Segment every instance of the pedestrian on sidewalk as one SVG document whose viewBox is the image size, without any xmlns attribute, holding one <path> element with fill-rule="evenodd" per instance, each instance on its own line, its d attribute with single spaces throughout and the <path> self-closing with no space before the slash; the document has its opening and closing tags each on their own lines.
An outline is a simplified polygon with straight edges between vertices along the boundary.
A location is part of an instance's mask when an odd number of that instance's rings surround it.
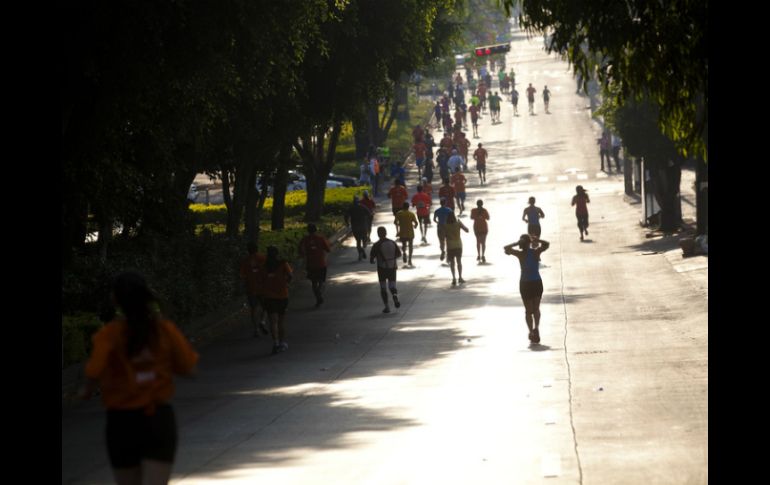
<svg viewBox="0 0 770 485">
<path fill-rule="evenodd" d="M 535 206 L 536 198 L 531 196 L 528 201 L 530 205 L 524 209 L 523 213 L 522 220 L 528 224 L 528 234 L 536 239 L 540 237 L 541 233 L 541 227 L 539 222 L 540 218 L 544 218 L 544 214 L 541 208 Z"/>
<path fill-rule="evenodd" d="M 616 173 L 621 173 L 621 168 L 619 154 L 622 145 L 622 141 L 620 137 L 613 134 L 611 137 L 611 144 L 612 156 L 615 162 L 616 168 Z"/>
<path fill-rule="evenodd" d="M 298 253 L 300 257 L 305 259 L 307 277 L 311 282 L 313 292 L 316 299 L 316 309 L 323 303 L 323 287 L 326 279 L 327 271 L 327 258 L 326 253 L 329 253 L 331 249 L 329 242 L 322 234 L 318 234 L 316 224 L 310 223 L 307 227 L 308 234 L 303 237 L 300 242 L 298 248 Z"/>
<path fill-rule="evenodd" d="M 474 222 L 473 229 L 476 237 L 477 257 L 477 261 L 481 263 L 486 263 L 485 254 L 486 244 L 486 240 L 488 232 L 488 224 L 487 222 L 490 218 L 488 211 L 483 208 L 483 202 L 480 198 L 477 202 L 477 208 L 472 209 L 470 217 Z"/>
<path fill-rule="evenodd" d="M 410 204 L 405 201 L 402 206 L 402 210 L 397 213 L 395 217 L 394 222 L 397 230 L 396 235 L 397 239 L 401 242 L 402 246 L 403 261 L 406 266 L 412 267 L 413 242 L 414 238 L 414 229 L 418 227 L 418 221 L 414 213 L 409 210 Z"/>
<path fill-rule="evenodd" d="M 516 256 L 519 261 L 521 270 L 520 283 L 520 293 L 525 309 L 525 319 L 529 332 L 529 341 L 536 344 L 540 342 L 539 327 L 541 314 L 539 309 L 543 291 L 542 279 L 539 273 L 539 266 L 540 254 L 549 248 L 550 242 L 541 239 L 536 249 L 532 247 L 532 240 L 528 234 L 521 234 L 519 241 L 505 246 L 504 250 L 505 254 Z M 512 248 L 519 246 L 519 250 Z"/>
<path fill-rule="evenodd" d="M 387 238 L 386 227 L 379 226 L 378 231 L 379 240 L 372 247 L 370 255 L 370 263 L 373 264 L 377 259 L 377 270 L 381 296 L 384 306 L 383 313 L 390 313 L 387 290 L 391 293 L 395 307 L 399 309 L 400 303 L 397 294 L 396 282 L 397 276 L 397 259 L 402 255 L 396 242 Z"/>
<path fill-rule="evenodd" d="M 366 258 L 366 249 L 367 230 L 370 217 L 370 210 L 361 204 L 357 196 L 354 195 L 352 204 L 344 215 L 345 223 L 351 230 L 355 239 L 358 253 L 358 262 Z"/>
<path fill-rule="evenodd" d="M 175 324 L 161 315 L 157 298 L 149 288 L 144 278 L 137 273 L 127 272 L 116 276 L 112 288 L 112 302 L 116 307 L 110 321 L 92 336 L 93 349 L 85 368 L 86 382 L 78 395 L 83 399 L 90 399 L 98 383 L 106 411 L 106 444 L 114 478 L 117 483 L 142 483 L 143 477 L 148 483 L 167 484 L 170 478 L 178 441 L 177 426 L 173 408 L 169 402 L 174 393 L 173 375 L 188 375 L 193 373 L 199 356 Z"/>
<path fill-rule="evenodd" d="M 292 278 L 292 268 L 287 262 L 279 258 L 278 248 L 270 245 L 267 249 L 267 257 L 264 265 L 265 277 L 265 305 L 271 324 L 273 342 L 272 355 L 288 350 L 287 333 L 285 326 L 285 313 L 288 306 L 288 286 Z"/>
<path fill-rule="evenodd" d="M 462 285 L 465 281 L 462 277 L 462 265 L 461 261 L 462 255 L 462 243 L 460 231 L 469 232 L 469 229 L 460 221 L 456 217 L 453 212 L 447 215 L 445 227 L 447 253 L 447 257 L 452 275 L 452 287 L 456 286 L 458 281 Z M 455 263 L 457 267 L 459 279 L 455 280 Z"/>
<path fill-rule="evenodd" d="M 261 269 L 266 258 L 264 254 L 258 253 L 258 247 L 255 241 L 250 241 L 247 246 L 248 254 L 241 262 L 239 270 L 240 277 L 246 291 L 247 300 L 250 310 L 250 319 L 252 323 L 255 337 L 259 336 L 259 330 L 266 335 L 268 331 L 265 321 L 266 316 L 263 303 L 264 291 L 263 285 L 264 279 Z M 259 319 L 255 318 L 258 307 L 260 311 Z"/>
<path fill-rule="evenodd" d="M 571 205 L 576 207 L 576 212 L 577 224 L 580 231 L 580 240 L 584 241 L 584 234 L 588 235 L 587 229 L 589 224 L 588 220 L 589 216 L 587 206 L 590 201 L 588 195 L 582 186 L 578 185 L 576 188 L 576 195 L 573 196 Z"/>
<path fill-rule="evenodd" d="M 605 129 L 602 134 L 601 138 L 597 139 L 597 143 L 599 144 L 600 148 L 601 171 L 604 171 L 605 158 L 607 163 L 607 169 L 608 173 L 611 173 L 611 163 L 610 159 L 611 143 L 611 136 L 609 130 Z"/>
</svg>

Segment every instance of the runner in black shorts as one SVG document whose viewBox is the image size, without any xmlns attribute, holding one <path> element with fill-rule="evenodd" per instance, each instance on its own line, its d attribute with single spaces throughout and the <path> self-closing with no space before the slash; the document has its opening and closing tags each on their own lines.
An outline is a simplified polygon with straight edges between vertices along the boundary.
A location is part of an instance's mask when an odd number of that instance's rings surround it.
<svg viewBox="0 0 770 485">
<path fill-rule="evenodd" d="M 550 245 L 548 241 L 540 239 L 537 249 L 532 249 L 532 240 L 528 234 L 521 234 L 519 241 L 505 246 L 504 250 L 505 254 L 516 256 L 519 260 L 521 268 L 520 287 L 520 292 L 525 308 L 525 319 L 529 332 L 529 340 L 535 344 L 540 343 L 539 326 L 541 316 L 539 307 L 543 291 L 542 279 L 539 273 L 539 266 L 540 254 L 548 249 Z M 520 249 L 512 249 L 518 245 Z"/>
<path fill-rule="evenodd" d="M 370 255 L 370 263 L 373 264 L 377 259 L 377 270 L 381 296 L 384 306 L 383 313 L 391 313 L 388 302 L 387 289 L 389 289 L 392 296 L 395 308 L 400 308 L 400 303 L 397 294 L 396 282 L 398 258 L 401 256 L 401 252 L 396 242 L 391 240 L 386 237 L 386 228 L 381 226 L 377 229 L 379 239 L 372 247 Z"/>
</svg>

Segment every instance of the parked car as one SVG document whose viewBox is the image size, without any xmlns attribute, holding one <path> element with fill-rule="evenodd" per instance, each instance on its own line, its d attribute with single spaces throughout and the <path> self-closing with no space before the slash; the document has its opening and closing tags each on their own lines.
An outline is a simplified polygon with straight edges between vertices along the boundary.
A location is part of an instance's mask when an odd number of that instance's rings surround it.
<svg viewBox="0 0 770 485">
<path fill-rule="evenodd" d="M 341 175 L 337 175 L 333 173 L 330 173 L 327 181 L 335 181 L 339 182 L 342 186 L 346 187 L 350 187 L 359 186 L 358 179 L 350 176 Z"/>
</svg>

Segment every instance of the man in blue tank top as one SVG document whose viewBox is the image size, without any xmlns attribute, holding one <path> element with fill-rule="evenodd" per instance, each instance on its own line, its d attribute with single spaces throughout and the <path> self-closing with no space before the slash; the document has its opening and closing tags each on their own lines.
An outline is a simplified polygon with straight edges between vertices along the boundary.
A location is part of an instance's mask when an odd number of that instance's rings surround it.
<svg viewBox="0 0 770 485">
<path fill-rule="evenodd" d="M 504 246 L 505 254 L 516 256 L 519 260 L 521 269 L 520 286 L 520 292 L 525 308 L 525 319 L 529 332 L 529 340 L 536 344 L 540 342 L 539 330 L 540 316 L 541 316 L 539 307 L 543 291 L 542 279 L 539 273 L 539 266 L 540 254 L 548 249 L 550 245 L 548 241 L 540 239 L 538 247 L 533 250 L 531 237 L 526 234 L 522 234 L 517 242 Z M 521 249 L 512 249 L 517 245 Z"/>
</svg>

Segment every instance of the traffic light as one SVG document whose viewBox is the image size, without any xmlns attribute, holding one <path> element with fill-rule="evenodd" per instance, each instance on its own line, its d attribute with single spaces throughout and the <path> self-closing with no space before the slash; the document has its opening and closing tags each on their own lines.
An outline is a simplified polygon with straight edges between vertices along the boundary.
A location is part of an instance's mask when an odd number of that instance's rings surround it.
<svg viewBox="0 0 770 485">
<path fill-rule="evenodd" d="M 487 56 L 495 54 L 506 53 L 510 51 L 510 43 L 505 43 L 503 44 L 498 44 L 487 46 L 483 46 L 475 48 L 474 51 L 476 56 L 479 57 Z"/>
</svg>

